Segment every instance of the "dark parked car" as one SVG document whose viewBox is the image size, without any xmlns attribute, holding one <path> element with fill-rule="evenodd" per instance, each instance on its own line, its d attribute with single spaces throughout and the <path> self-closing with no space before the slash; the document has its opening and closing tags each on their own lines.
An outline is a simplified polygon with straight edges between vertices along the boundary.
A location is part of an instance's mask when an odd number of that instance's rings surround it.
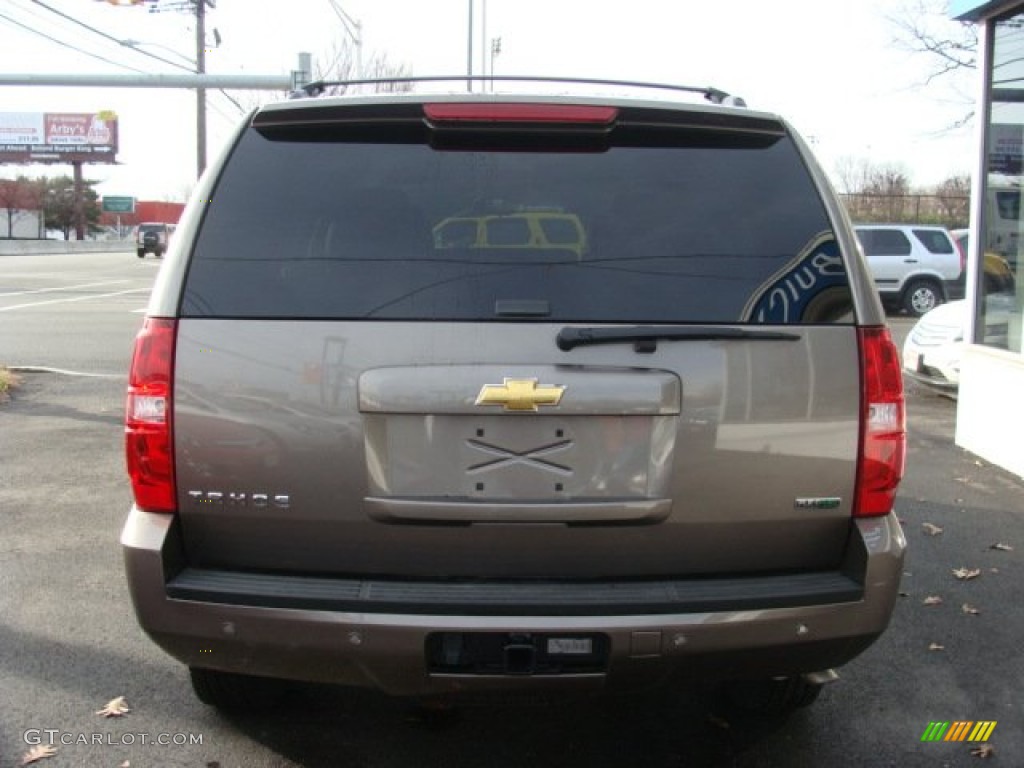
<svg viewBox="0 0 1024 768">
<path fill-rule="evenodd" d="M 714 89 L 677 89 L 668 98 L 417 92 L 300 99 L 262 107 L 245 121 L 195 192 L 154 291 L 131 365 L 127 404 L 127 459 L 134 500 L 122 537 L 129 587 L 140 624 L 158 645 L 189 667 L 197 696 L 221 708 L 268 703 L 288 679 L 366 686 L 407 697 L 458 697 L 497 692 L 603 692 L 704 679 L 723 682 L 741 704 L 777 711 L 808 704 L 839 667 L 867 649 L 887 626 L 897 596 L 906 542 L 892 507 L 904 462 L 904 403 L 899 358 L 851 225 L 809 149 L 782 118 L 733 105 Z M 437 238 L 438 226 L 463 217 L 505 224 L 530 211 L 556 211 L 581 230 L 565 243 Z"/>
<path fill-rule="evenodd" d="M 166 252 L 175 226 L 169 224 L 157 222 L 155 223 L 143 223 L 138 225 L 136 235 L 136 249 L 138 258 L 143 258 L 147 253 L 151 253 L 160 259 Z"/>
</svg>

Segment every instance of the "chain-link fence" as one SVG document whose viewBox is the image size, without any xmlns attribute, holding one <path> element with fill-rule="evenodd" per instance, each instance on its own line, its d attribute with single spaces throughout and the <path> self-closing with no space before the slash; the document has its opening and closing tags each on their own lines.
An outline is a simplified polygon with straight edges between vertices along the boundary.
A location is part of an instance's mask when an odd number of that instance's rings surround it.
<svg viewBox="0 0 1024 768">
<path fill-rule="evenodd" d="M 853 222 L 878 223 L 901 223 L 939 225 L 952 229 L 968 227 L 970 205 L 968 196 L 946 196 L 923 194 L 893 195 L 872 194 L 840 194 Z"/>
</svg>

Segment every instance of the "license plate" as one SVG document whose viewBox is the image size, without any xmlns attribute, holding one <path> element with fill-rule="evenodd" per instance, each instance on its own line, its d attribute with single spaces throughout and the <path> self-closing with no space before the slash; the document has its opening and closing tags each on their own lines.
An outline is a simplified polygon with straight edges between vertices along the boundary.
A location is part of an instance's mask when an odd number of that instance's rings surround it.
<svg viewBox="0 0 1024 768">
<path fill-rule="evenodd" d="M 591 638 L 547 638 L 547 653 L 550 655 L 583 655 L 592 653 L 593 645 Z"/>
</svg>

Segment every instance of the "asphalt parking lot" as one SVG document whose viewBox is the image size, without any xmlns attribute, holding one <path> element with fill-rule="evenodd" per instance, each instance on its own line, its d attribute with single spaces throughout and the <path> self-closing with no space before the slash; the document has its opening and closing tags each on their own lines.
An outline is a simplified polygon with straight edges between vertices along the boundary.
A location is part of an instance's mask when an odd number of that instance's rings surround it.
<svg viewBox="0 0 1024 768">
<path fill-rule="evenodd" d="M 988 743 L 994 765 L 1024 765 L 1024 659 L 1019 649 L 1024 622 L 1021 552 L 1024 545 L 1024 482 L 953 445 L 955 402 L 911 386 L 908 393 L 910 437 L 908 471 L 896 505 L 910 543 L 902 596 L 889 631 L 868 652 L 840 671 L 841 677 L 813 707 L 785 720 L 755 720 L 731 716 L 703 691 L 667 691 L 620 699 L 592 699 L 521 705 L 501 701 L 467 709 L 443 724 L 426 718 L 403 703 L 365 692 L 303 686 L 274 714 L 223 717 L 192 698 L 185 670 L 165 656 L 139 631 L 129 606 L 117 539 L 129 502 L 121 450 L 121 414 L 127 357 L 158 262 L 123 253 L 78 257 L 0 257 L 0 362 L 93 374 L 26 372 L 11 401 L 0 407 L 0 767 L 19 766 L 26 754 L 56 738 L 55 755 L 39 760 L 44 766 L 367 766 L 680 766 L 977 766 L 976 744 L 920 741 L 932 721 L 996 721 Z M 116 719 L 94 714 L 116 696 L 124 696 L 131 711 Z M 910 320 L 892 319 L 895 335 L 906 333 Z M 171 744 L 153 744 L 163 734 Z"/>
</svg>

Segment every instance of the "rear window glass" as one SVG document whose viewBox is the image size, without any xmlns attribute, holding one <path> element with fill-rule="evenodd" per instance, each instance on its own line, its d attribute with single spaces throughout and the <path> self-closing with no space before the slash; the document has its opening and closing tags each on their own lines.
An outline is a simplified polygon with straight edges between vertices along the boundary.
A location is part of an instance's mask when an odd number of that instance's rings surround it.
<svg viewBox="0 0 1024 768">
<path fill-rule="evenodd" d="M 415 320 L 539 320 L 585 322 L 718 322 L 741 323 L 853 322 L 848 282 L 824 207 L 799 155 L 788 138 L 757 144 L 690 147 L 675 139 L 662 146 L 613 146 L 603 151 L 518 151 L 441 150 L 422 144 L 271 140 L 250 129 L 239 142 L 219 180 L 194 246 L 182 307 L 183 316 L 224 317 Z M 545 307 L 543 316 L 506 318 L 499 308 L 511 305 Z"/>
<path fill-rule="evenodd" d="M 947 254 L 954 253 L 954 246 L 949 236 L 944 232 L 937 230 L 930 230 L 914 229 L 914 236 L 923 244 L 930 253 L 937 254 Z"/>
<path fill-rule="evenodd" d="M 868 256 L 898 256 L 910 254 L 912 249 L 910 241 L 902 231 L 898 230 L 876 229 L 858 229 L 857 233 Z"/>
</svg>

